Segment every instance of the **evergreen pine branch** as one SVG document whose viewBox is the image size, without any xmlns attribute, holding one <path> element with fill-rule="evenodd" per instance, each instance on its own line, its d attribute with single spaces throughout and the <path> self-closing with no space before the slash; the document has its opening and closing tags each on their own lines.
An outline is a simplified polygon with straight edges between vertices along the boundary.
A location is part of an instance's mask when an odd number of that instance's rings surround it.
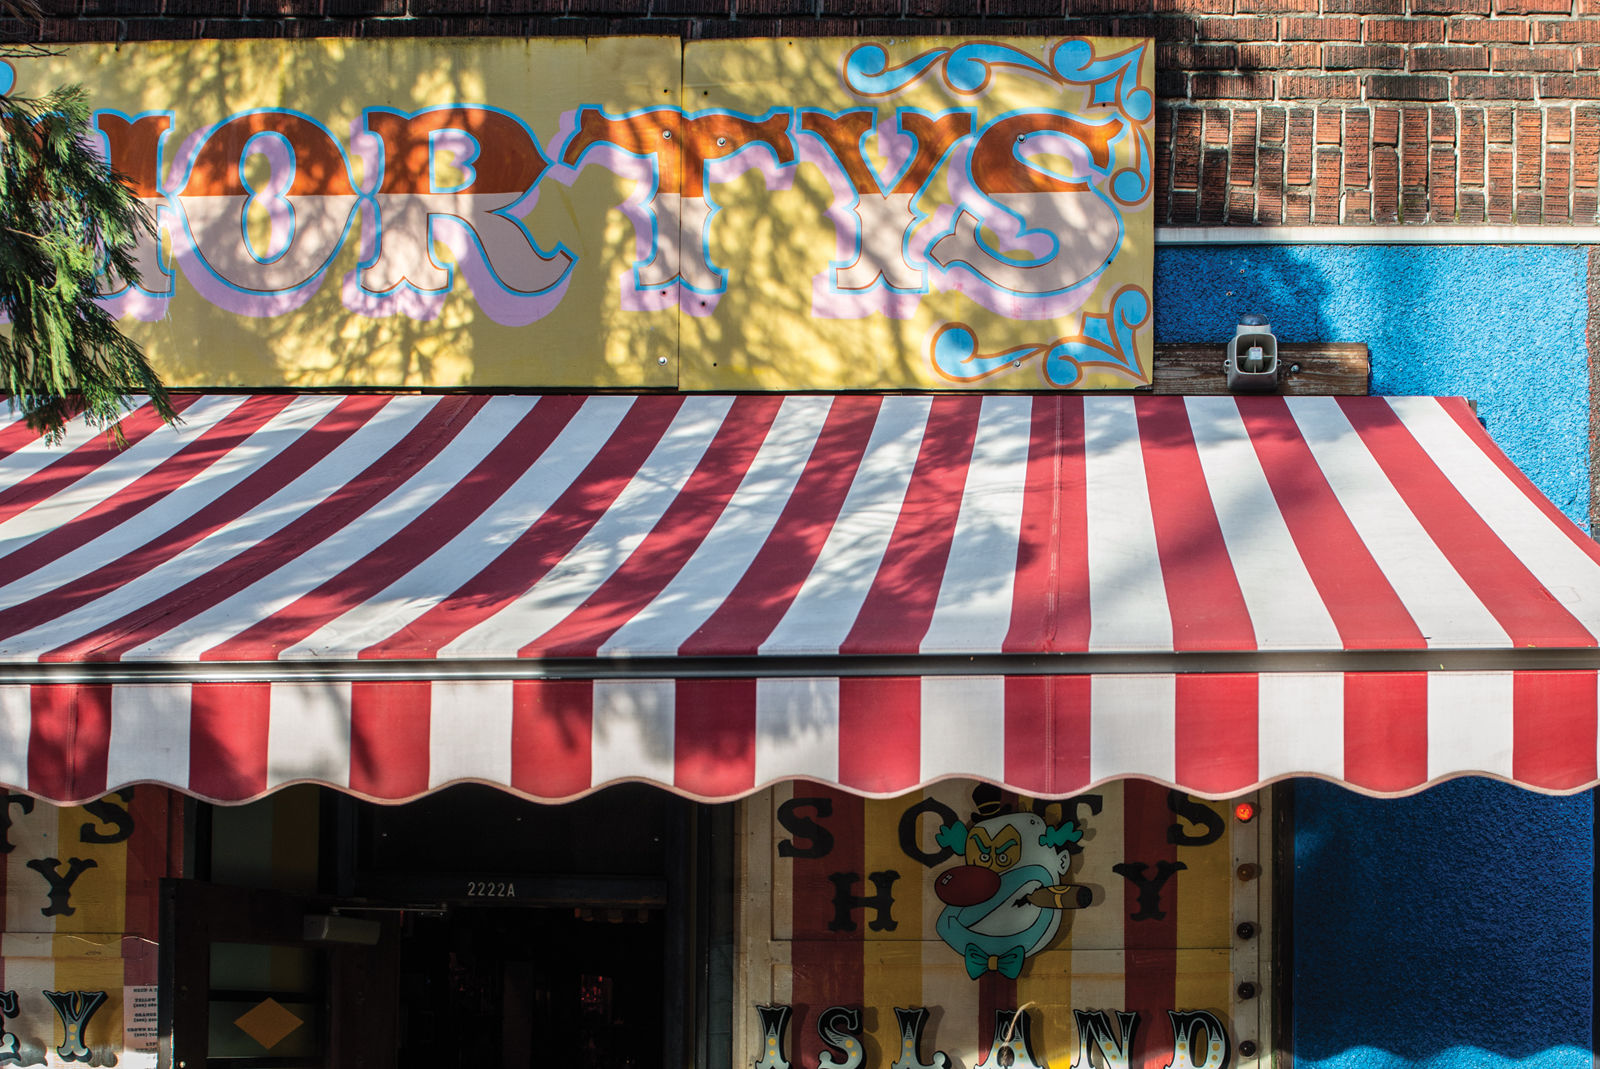
<svg viewBox="0 0 1600 1069">
<path fill-rule="evenodd" d="M 91 148 L 91 114 L 86 94 L 78 86 L 65 86 L 40 100 L 0 95 L 0 311 L 10 323 L 9 336 L 0 336 L 0 387 L 23 411 L 30 426 L 56 440 L 75 414 L 115 435 L 117 422 L 130 406 L 127 394 L 144 392 L 166 422 L 177 420 L 163 386 L 137 343 L 123 335 L 98 298 L 138 279 L 134 245 L 151 227 L 150 215 L 125 182 Z"/>
</svg>

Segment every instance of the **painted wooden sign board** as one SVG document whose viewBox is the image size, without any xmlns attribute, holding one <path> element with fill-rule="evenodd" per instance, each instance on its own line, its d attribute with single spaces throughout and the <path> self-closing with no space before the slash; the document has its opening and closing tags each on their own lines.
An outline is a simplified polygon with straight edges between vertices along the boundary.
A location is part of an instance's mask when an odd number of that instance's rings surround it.
<svg viewBox="0 0 1600 1069">
<path fill-rule="evenodd" d="M 0 70 L 0 88 L 34 96 L 67 81 L 90 89 L 101 146 L 154 213 L 160 232 L 144 244 L 140 279 L 117 290 L 109 302 L 172 385 L 674 387 L 693 390 L 833 388 L 1126 388 L 1149 382 L 1152 329 L 1153 49 L 1149 41 L 1088 38 L 680 41 L 663 37 L 592 39 L 220 41 L 74 46 Z"/>
<path fill-rule="evenodd" d="M 0 937 L 0 1064 L 62 1066 L 84 1064 L 137 1069 L 156 1066 L 156 1005 L 159 880 L 178 871 L 178 852 L 170 827 L 181 804 L 171 792 L 149 785 L 122 789 L 83 806 L 59 807 L 23 795 L 0 793 L 0 895 L 4 904 L 4 930 Z"/>
<path fill-rule="evenodd" d="M 1058 1069 L 1218 1069 L 1255 1066 L 1268 1050 L 1270 971 L 1266 813 L 1241 823 L 1226 802 L 1200 801 L 1148 781 L 1115 782 L 1061 803 L 1023 798 L 968 781 L 949 781 L 897 799 L 872 800 L 800 782 L 776 787 L 742 804 L 743 879 L 735 1060 L 758 1069 L 964 1069 L 1037 1066 Z"/>
</svg>

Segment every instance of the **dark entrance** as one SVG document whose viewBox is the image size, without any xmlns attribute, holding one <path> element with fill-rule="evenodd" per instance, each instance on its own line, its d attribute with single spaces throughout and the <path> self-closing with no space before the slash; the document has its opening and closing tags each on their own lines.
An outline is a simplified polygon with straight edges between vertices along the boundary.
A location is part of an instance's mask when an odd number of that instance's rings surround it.
<svg viewBox="0 0 1600 1069">
<path fill-rule="evenodd" d="M 162 984 L 159 1066 L 168 1069 L 382 1069 L 393 1064 L 399 929 L 392 916 L 352 918 L 337 915 L 338 903 L 308 896 L 188 880 L 162 881 L 161 954 Z"/>
<path fill-rule="evenodd" d="M 345 834 L 356 843 L 346 880 L 356 898 L 404 908 L 400 938 L 399 1064 L 463 1069 L 529 1069 L 536 1064 L 560 1064 L 582 1069 L 659 1069 L 682 1035 L 683 993 L 690 975 L 684 953 L 673 953 L 673 935 L 687 920 L 679 906 L 689 898 L 681 856 L 686 851 L 688 805 L 649 787 L 623 786 L 561 806 L 532 804 L 490 788 L 461 785 L 400 807 L 348 802 Z"/>
<path fill-rule="evenodd" d="M 704 1029 L 705 984 L 692 965 L 710 931 L 699 896 L 708 857 L 697 806 L 651 787 L 622 785 L 564 805 L 536 805 L 487 787 L 463 784 L 404 805 L 380 806 L 317 788 L 296 788 L 243 807 L 199 807 L 194 874 L 219 889 L 201 903 L 199 880 L 185 881 L 168 919 L 189 937 L 164 946 L 170 981 L 193 993 L 191 1057 L 167 1060 L 243 1069 L 360 1069 L 391 1064 L 467 1069 L 529 1069 L 536 1064 L 613 1069 L 655 1069 L 684 1063 Z M 242 993 L 283 1004 L 303 1022 L 283 1038 L 258 1028 Z M 291 989 L 276 981 L 239 986 L 233 959 L 264 962 L 256 972 L 276 978 L 290 954 L 308 979 Z M 338 939 L 355 930 L 376 944 L 345 946 L 332 938 L 298 949 L 307 918 L 331 916 Z M 256 898 L 282 904 L 272 912 L 256 907 Z M 219 941 L 244 947 L 218 956 Z M 217 1041 L 205 1046 L 207 1020 Z"/>
<path fill-rule="evenodd" d="M 651 1069 L 661 1065 L 663 1026 L 662 971 L 664 947 L 663 913 L 655 910 L 461 907 L 438 913 L 407 915 L 401 951 L 399 1065 L 433 1065 L 445 1069 L 524 1069 L 549 1063 L 581 1069 Z"/>
</svg>

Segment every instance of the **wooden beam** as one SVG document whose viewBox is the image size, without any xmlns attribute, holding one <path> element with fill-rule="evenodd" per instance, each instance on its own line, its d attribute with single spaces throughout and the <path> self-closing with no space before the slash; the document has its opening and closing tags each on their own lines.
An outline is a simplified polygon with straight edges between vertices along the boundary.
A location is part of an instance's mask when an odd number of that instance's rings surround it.
<svg viewBox="0 0 1600 1069">
<path fill-rule="evenodd" d="M 1369 392 L 1370 366 L 1368 345 L 1362 343 L 1279 343 L 1279 393 L 1287 395 L 1364 395 Z M 1228 393 L 1224 366 L 1225 344 L 1158 343 L 1155 347 L 1153 393 L 1162 394 L 1219 395 Z"/>
</svg>

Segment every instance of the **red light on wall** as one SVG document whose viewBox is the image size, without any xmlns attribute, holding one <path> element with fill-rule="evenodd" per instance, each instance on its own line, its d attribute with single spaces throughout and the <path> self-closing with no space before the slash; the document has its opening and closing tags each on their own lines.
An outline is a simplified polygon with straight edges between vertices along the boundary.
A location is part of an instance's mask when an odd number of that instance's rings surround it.
<svg viewBox="0 0 1600 1069">
<path fill-rule="evenodd" d="M 1242 801 L 1235 804 L 1233 811 L 1235 818 L 1242 823 L 1247 823 L 1253 820 L 1256 815 L 1256 808 L 1253 802 L 1246 801 Z"/>
</svg>

